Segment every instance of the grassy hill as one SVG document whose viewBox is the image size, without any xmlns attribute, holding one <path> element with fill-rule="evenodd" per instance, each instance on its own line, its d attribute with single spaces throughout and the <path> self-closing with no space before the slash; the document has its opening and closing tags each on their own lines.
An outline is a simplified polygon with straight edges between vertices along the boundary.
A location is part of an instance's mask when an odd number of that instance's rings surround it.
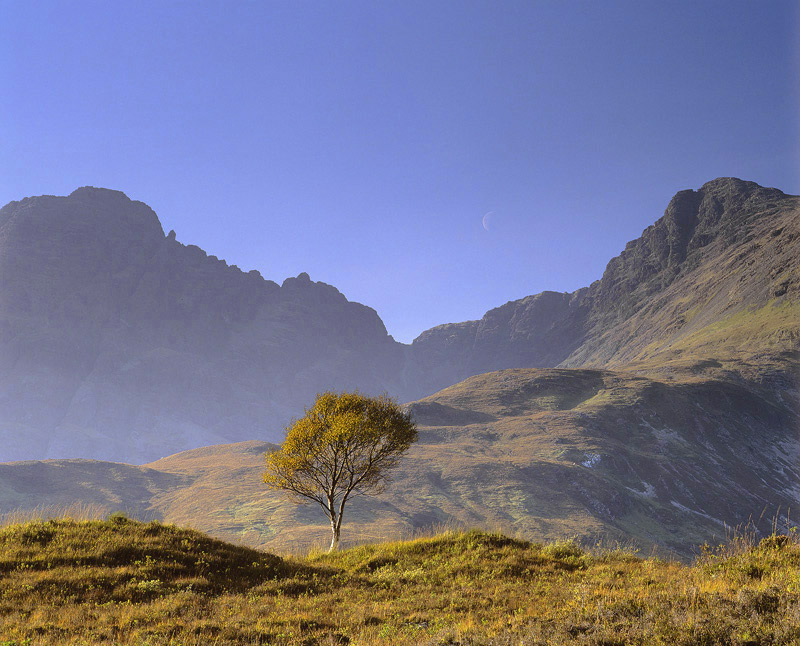
<svg viewBox="0 0 800 646">
<path fill-rule="evenodd" d="M 141 523 L 114 516 L 106 521 L 51 520 L 12 525 L 0 530 L 0 633 L 6 646 L 49 644 L 218 644 L 296 644 L 306 646 L 334 644 L 543 644 L 795 644 L 800 637 L 800 545 L 794 536 L 772 536 L 756 544 L 743 539 L 718 550 L 707 549 L 697 563 L 690 565 L 637 556 L 625 550 L 595 548 L 589 552 L 570 542 L 539 544 L 513 539 L 496 533 L 454 532 L 408 541 L 364 545 L 331 555 L 317 554 L 284 558 L 218 541 L 195 531 L 155 522 Z"/>
<path fill-rule="evenodd" d="M 342 537 L 346 544 L 411 536 L 415 531 L 443 525 L 497 528 L 531 540 L 552 541 L 571 536 L 633 540 L 646 551 L 656 544 L 666 552 L 689 558 L 695 545 L 727 535 L 729 528 L 751 524 L 766 536 L 776 523 L 790 527 L 799 489 L 797 435 L 800 424 L 795 387 L 732 379 L 716 379 L 687 370 L 659 376 L 604 370 L 519 369 L 479 375 L 410 405 L 420 427 L 420 439 L 401 463 L 388 490 L 380 496 L 360 498 L 346 513 Z M 144 519 L 157 519 L 191 526 L 223 539 L 284 553 L 325 545 L 330 530 L 319 507 L 293 504 L 283 493 L 267 491 L 261 480 L 268 443 L 249 442 L 190 450 L 140 467 L 92 461 L 48 461 L 0 465 L 0 503 L 4 510 L 80 502 L 95 505 L 102 515 L 121 508 Z"/>
</svg>

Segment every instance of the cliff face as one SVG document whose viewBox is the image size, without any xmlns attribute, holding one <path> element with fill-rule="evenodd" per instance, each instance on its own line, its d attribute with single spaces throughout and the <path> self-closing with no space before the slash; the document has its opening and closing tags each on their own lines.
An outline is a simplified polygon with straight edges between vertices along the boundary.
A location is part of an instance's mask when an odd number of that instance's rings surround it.
<svg viewBox="0 0 800 646">
<path fill-rule="evenodd" d="M 579 348 L 563 361 L 564 366 L 617 366 L 632 362 L 668 361 L 676 358 L 741 362 L 758 356 L 757 363 L 797 349 L 800 319 L 795 316 L 800 292 L 800 199 L 735 178 L 723 178 L 707 183 L 697 193 L 680 192 L 671 201 L 664 216 L 610 262 L 601 280 L 590 288 L 588 326 L 590 332 Z"/>
<path fill-rule="evenodd" d="M 141 462 L 192 446 L 256 437 L 279 440 L 283 425 L 324 388 L 360 388 L 370 392 L 394 390 L 403 357 L 402 347 L 393 341 L 374 310 L 348 300 L 332 286 L 311 281 L 305 273 L 278 285 L 255 272 L 245 273 L 194 246 L 184 246 L 163 232 L 154 211 L 116 191 L 83 187 L 67 197 L 39 197 L 11 203 L 0 211 L 0 431 L 4 445 L 1 459 L 84 456 Z"/>
<path fill-rule="evenodd" d="M 587 367 L 619 366 L 634 362 L 657 364 L 677 359 L 700 362 L 710 359 L 731 364 L 759 354 L 757 362 L 785 358 L 800 348 L 797 308 L 800 293 L 800 199 L 735 178 L 719 178 L 694 191 L 681 191 L 671 200 L 664 215 L 609 263 L 601 280 L 571 294 L 544 293 L 511 302 L 489 312 L 479 321 L 439 326 L 423 333 L 412 343 L 411 364 L 429 390 L 437 390 L 466 377 L 495 369 L 518 367 Z"/>
<path fill-rule="evenodd" d="M 586 288 L 573 293 L 544 292 L 507 303 L 486 313 L 481 320 L 441 325 L 426 331 L 413 341 L 410 352 L 409 371 L 420 386 L 417 396 L 431 393 L 470 376 L 497 369 L 556 365 L 578 345 L 583 337 L 586 311 L 582 306 Z"/>
</svg>

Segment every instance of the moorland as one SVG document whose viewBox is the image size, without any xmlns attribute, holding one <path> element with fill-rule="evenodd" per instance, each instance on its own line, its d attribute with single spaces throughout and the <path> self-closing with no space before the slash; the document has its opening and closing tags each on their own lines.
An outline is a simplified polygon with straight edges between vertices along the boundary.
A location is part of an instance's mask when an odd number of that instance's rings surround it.
<svg viewBox="0 0 800 646">
<path fill-rule="evenodd" d="M 105 521 L 48 520 L 9 525 L 0 531 L 0 631 L 7 646 L 50 644 L 199 645 L 333 644 L 548 645 L 567 644 L 729 644 L 742 646 L 796 644 L 800 637 L 800 545 L 795 536 L 770 536 L 758 542 L 745 535 L 719 549 L 705 549 L 693 565 L 639 556 L 629 550 L 602 545 L 587 551 L 570 540 L 542 545 L 482 531 L 452 532 L 405 541 L 367 544 L 337 553 L 282 557 L 216 540 L 195 531 L 155 522 L 141 523 L 116 514 Z"/>
</svg>

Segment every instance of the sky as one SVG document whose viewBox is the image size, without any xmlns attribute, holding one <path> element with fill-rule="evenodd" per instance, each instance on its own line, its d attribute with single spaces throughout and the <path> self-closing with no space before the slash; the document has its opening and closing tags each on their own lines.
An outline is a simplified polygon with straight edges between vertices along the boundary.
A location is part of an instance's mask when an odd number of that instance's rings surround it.
<svg viewBox="0 0 800 646">
<path fill-rule="evenodd" d="M 734 176 L 800 194 L 800 4 L 787 1 L 557 1 L 337 0 L 62 2 L 0 0 L 0 204 L 36 194 L 66 195 L 84 184 L 117 189 L 150 205 L 178 239 L 277 282 L 301 272 L 335 286 L 350 299 L 374 307 L 395 339 L 406 342 L 436 324 L 480 318 L 486 310 L 542 290 L 572 291 L 600 278 L 608 260 L 662 215 L 672 194 L 721 176 Z"/>
</svg>

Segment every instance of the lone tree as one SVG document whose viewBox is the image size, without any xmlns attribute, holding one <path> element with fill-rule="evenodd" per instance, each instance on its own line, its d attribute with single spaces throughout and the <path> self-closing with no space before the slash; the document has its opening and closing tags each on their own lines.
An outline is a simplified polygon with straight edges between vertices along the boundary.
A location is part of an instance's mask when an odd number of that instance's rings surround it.
<svg viewBox="0 0 800 646">
<path fill-rule="evenodd" d="M 306 411 L 303 417 L 292 422 L 287 429 L 287 436 L 280 449 L 267 454 L 264 481 L 270 488 L 289 492 L 300 501 L 312 500 L 321 505 L 330 519 L 332 535 L 330 552 L 338 547 L 343 513 L 346 503 L 354 495 L 382 492 L 388 478 L 388 472 L 417 438 L 416 426 L 409 413 L 403 411 L 395 401 L 386 396 L 371 397 L 356 393 L 325 392 L 317 395 L 314 405 Z"/>
</svg>

